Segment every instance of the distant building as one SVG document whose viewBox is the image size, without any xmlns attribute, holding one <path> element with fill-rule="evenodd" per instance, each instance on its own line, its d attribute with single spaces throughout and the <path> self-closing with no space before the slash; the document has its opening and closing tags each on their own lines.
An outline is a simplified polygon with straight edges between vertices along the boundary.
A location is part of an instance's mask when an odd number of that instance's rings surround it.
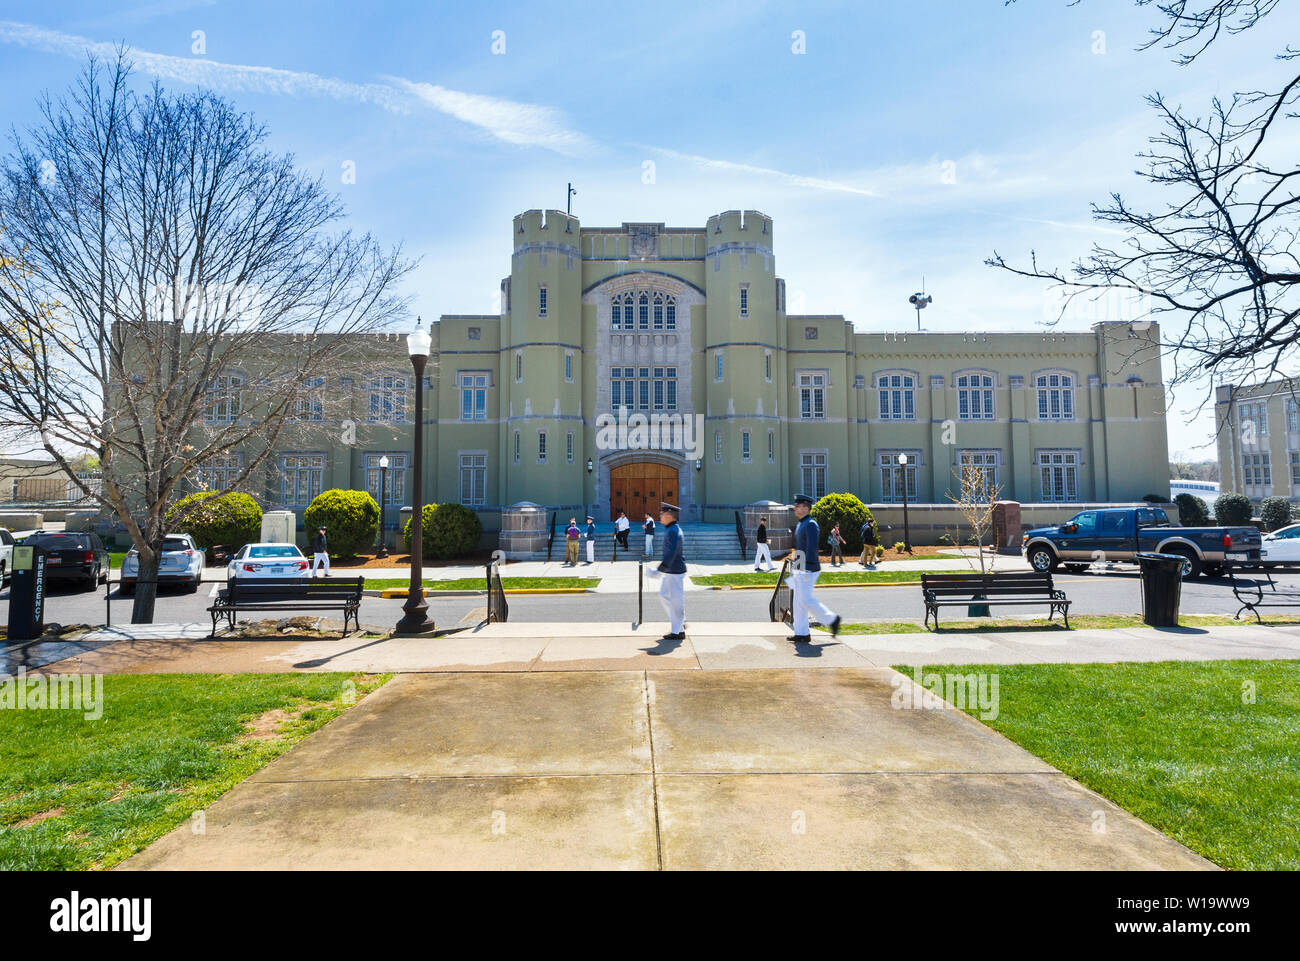
<svg viewBox="0 0 1300 961">
<path fill-rule="evenodd" d="M 1216 430 L 1220 469 L 1220 482 L 1224 489 L 1243 493 L 1256 502 L 1269 495 L 1300 499 L 1300 379 L 1281 379 L 1250 386 L 1223 385 L 1216 388 Z"/>
<path fill-rule="evenodd" d="M 1215 482 L 1178 478 L 1172 478 L 1169 482 L 1170 491 L 1169 495 L 1171 499 L 1183 493 L 1189 493 L 1199 497 L 1208 502 L 1217 497 L 1221 492 L 1219 483 Z"/>
</svg>

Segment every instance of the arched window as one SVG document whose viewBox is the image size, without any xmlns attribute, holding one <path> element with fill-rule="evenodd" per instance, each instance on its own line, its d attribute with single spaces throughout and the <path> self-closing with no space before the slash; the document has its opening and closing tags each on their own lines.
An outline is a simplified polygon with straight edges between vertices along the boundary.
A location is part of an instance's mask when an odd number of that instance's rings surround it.
<svg viewBox="0 0 1300 961">
<path fill-rule="evenodd" d="M 610 326 L 612 330 L 676 330 L 676 302 L 672 295 L 657 291 L 639 290 L 616 295 L 611 300 L 611 317 Z"/>
<path fill-rule="evenodd" d="M 647 293 L 643 292 L 639 295 L 638 306 L 638 329 L 644 330 L 649 329 L 649 297 Z"/>
<path fill-rule="evenodd" d="M 957 391 L 958 420 L 994 420 L 994 398 L 995 376 L 990 372 L 977 371 L 960 374 L 954 378 L 954 385 Z"/>
<path fill-rule="evenodd" d="M 1074 377 L 1071 373 L 1058 371 L 1041 372 L 1035 376 L 1038 410 L 1039 420 L 1072 420 L 1074 416 Z"/>
<path fill-rule="evenodd" d="M 664 298 L 662 294 L 656 293 L 653 299 L 653 329 L 660 330 L 664 329 Z"/>
<path fill-rule="evenodd" d="M 879 395 L 879 419 L 884 420 L 914 420 L 916 415 L 916 375 L 908 372 L 883 372 L 876 375 L 876 384 Z"/>
</svg>

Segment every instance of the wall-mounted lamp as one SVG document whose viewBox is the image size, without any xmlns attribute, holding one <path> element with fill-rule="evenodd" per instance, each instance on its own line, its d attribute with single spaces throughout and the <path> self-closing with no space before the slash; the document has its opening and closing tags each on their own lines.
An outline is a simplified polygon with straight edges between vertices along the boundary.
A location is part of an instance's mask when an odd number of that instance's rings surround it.
<svg viewBox="0 0 1300 961">
<path fill-rule="evenodd" d="M 698 459 L 695 462 L 695 468 L 698 473 L 702 468 L 702 460 Z"/>
<path fill-rule="evenodd" d="M 594 465 L 592 459 L 589 458 L 586 462 L 586 469 L 589 475 L 594 471 Z"/>
</svg>

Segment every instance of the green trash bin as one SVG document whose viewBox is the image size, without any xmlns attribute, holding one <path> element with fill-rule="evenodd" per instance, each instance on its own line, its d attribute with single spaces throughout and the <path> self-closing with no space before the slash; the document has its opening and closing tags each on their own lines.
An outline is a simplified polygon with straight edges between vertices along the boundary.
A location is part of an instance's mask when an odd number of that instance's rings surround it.
<svg viewBox="0 0 1300 961">
<path fill-rule="evenodd" d="M 1178 622 L 1184 557 L 1176 554 L 1141 552 L 1135 555 L 1140 568 L 1143 608 L 1143 619 L 1146 624 L 1157 627 L 1178 627 Z"/>
</svg>

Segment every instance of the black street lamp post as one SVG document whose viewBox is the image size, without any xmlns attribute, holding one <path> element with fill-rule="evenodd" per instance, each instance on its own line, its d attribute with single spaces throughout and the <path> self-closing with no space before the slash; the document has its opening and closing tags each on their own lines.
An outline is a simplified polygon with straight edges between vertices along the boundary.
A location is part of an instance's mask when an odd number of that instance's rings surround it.
<svg viewBox="0 0 1300 961">
<path fill-rule="evenodd" d="M 904 535 L 905 552 L 911 554 L 908 514 L 908 500 L 907 496 L 908 488 L 907 466 L 909 457 L 904 453 L 900 453 L 897 458 L 901 471 L 902 476 L 901 480 L 903 497 Z"/>
<path fill-rule="evenodd" d="M 390 463 L 387 455 L 382 455 L 379 460 L 379 464 L 381 475 L 380 480 L 379 545 L 376 557 L 387 557 L 389 553 L 386 543 L 385 528 L 386 482 L 386 474 Z"/>
<path fill-rule="evenodd" d="M 435 629 L 435 624 L 427 616 L 428 606 L 424 596 L 422 580 L 422 510 L 423 506 L 422 473 L 423 445 L 423 377 L 431 345 L 431 336 L 417 319 L 417 329 L 408 336 L 408 348 L 415 374 L 415 405 L 413 485 L 412 498 L 410 581 L 407 599 L 403 606 L 404 615 L 396 625 L 395 633 L 399 635 L 414 635 L 427 634 Z"/>
</svg>

